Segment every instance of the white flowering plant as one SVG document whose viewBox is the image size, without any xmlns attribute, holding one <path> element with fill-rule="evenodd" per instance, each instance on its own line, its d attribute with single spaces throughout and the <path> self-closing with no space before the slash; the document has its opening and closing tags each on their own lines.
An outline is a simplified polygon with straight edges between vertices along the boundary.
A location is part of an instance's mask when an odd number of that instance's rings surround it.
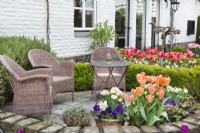
<svg viewBox="0 0 200 133">
<path fill-rule="evenodd" d="M 119 88 L 115 87 L 112 87 L 110 91 L 104 90 L 100 92 L 101 98 L 93 108 L 92 112 L 93 116 L 98 117 L 98 119 L 115 119 L 124 120 L 125 116 L 125 111 L 126 107 L 125 104 L 125 100 L 127 96 L 126 94 L 122 92 Z"/>
<path fill-rule="evenodd" d="M 167 86 L 166 97 L 168 98 L 165 103 L 165 110 L 167 111 L 169 119 L 172 121 L 177 121 L 182 119 L 186 117 L 190 113 L 195 111 L 196 109 L 196 102 L 193 97 L 189 94 L 187 89 L 185 88 L 181 88 L 169 86 Z"/>
</svg>

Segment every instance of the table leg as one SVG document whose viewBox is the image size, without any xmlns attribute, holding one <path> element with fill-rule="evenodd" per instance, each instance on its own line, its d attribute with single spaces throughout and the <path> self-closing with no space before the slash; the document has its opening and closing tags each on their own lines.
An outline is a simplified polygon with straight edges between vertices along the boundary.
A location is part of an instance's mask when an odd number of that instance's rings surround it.
<svg viewBox="0 0 200 133">
<path fill-rule="evenodd" d="M 124 77 L 127 70 L 127 67 L 126 67 L 124 72 L 117 86 L 118 88 L 121 82 Z M 126 89 L 123 91 L 126 92 Z"/>
</svg>

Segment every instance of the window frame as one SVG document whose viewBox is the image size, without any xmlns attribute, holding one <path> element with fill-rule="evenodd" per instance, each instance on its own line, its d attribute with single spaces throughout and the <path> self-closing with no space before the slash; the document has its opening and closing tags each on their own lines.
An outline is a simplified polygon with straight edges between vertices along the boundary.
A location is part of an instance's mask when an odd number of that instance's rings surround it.
<svg viewBox="0 0 200 133">
<path fill-rule="evenodd" d="M 192 35 L 196 34 L 195 33 L 195 20 L 188 20 L 187 23 L 187 36 Z"/>
<path fill-rule="evenodd" d="M 85 5 L 85 0 L 81 0 L 82 2 L 82 7 L 76 7 L 72 6 L 75 8 L 73 9 L 75 13 L 75 10 L 82 10 L 83 14 L 82 12 L 82 19 L 83 17 L 82 22 L 82 27 L 76 28 L 78 27 L 74 27 L 74 31 L 89 31 L 93 29 L 94 29 L 94 27 L 96 24 L 96 9 L 97 11 L 96 6 L 96 0 L 92 0 L 94 1 L 94 7 L 92 8 L 86 8 Z M 86 17 L 85 18 L 86 11 L 87 11 L 94 11 L 94 26 L 90 28 L 86 27 L 86 21 L 85 23 Z"/>
</svg>

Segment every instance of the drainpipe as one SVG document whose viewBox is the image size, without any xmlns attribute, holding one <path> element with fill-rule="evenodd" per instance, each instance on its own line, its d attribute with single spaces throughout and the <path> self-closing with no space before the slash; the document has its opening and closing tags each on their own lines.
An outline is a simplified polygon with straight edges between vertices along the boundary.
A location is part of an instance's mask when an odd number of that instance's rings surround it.
<svg viewBox="0 0 200 133">
<path fill-rule="evenodd" d="M 147 6 L 147 2 L 148 1 L 144 0 L 144 4 L 143 11 L 144 11 L 143 18 L 143 22 L 142 26 L 143 24 L 142 29 L 142 33 L 143 31 L 142 36 L 142 48 L 141 46 L 143 52 L 146 48 L 146 28 L 147 24 L 146 26 L 147 20 L 146 21 L 147 8 L 146 10 Z"/>
<path fill-rule="evenodd" d="M 49 20 L 49 0 L 46 0 L 47 8 L 47 17 L 46 24 L 47 22 L 46 28 L 47 40 L 47 44 L 50 45 L 50 33 Z"/>
<path fill-rule="evenodd" d="M 160 0 L 157 0 L 157 4 L 158 2 L 157 7 L 158 5 L 157 10 L 157 19 L 156 17 L 157 21 L 157 25 L 160 26 Z M 157 48 L 159 45 L 159 40 L 160 42 L 159 34 L 157 34 Z"/>
<path fill-rule="evenodd" d="M 128 0 L 128 14 L 127 18 L 128 16 L 127 29 L 127 47 L 129 47 L 129 41 L 130 27 L 130 0 Z"/>
</svg>

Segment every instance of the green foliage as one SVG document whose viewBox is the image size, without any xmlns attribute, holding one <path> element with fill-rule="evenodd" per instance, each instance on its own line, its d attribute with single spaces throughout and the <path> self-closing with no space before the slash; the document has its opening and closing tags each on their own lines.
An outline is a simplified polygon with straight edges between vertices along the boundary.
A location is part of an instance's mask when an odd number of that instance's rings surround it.
<svg viewBox="0 0 200 133">
<path fill-rule="evenodd" d="M 136 26 L 137 24 L 136 29 L 136 34 L 138 35 L 142 35 L 142 13 L 137 13 L 136 16 Z"/>
<path fill-rule="evenodd" d="M 90 49 L 93 49 L 101 47 L 107 46 L 107 45 L 115 36 L 115 31 L 113 26 L 109 25 L 108 24 L 108 20 L 103 23 L 99 22 L 101 23 L 96 24 L 95 28 L 90 32 L 90 35 L 93 39 L 93 41 L 90 46 Z"/>
<path fill-rule="evenodd" d="M 128 69 L 126 75 L 126 86 L 128 90 L 132 90 L 130 89 L 135 88 L 140 85 L 137 83 L 136 78 L 135 78 L 138 73 L 142 72 L 142 71 L 146 73 L 146 75 L 156 75 L 154 76 L 162 75 L 168 77 L 172 78 L 171 79 L 170 85 L 176 87 L 186 88 L 190 91 L 188 92 L 194 96 L 198 96 L 196 97 L 200 98 L 200 66 L 197 66 L 193 68 L 173 68 L 167 69 L 169 68 L 163 68 L 158 66 L 146 65 L 136 64 L 132 64 Z"/>
<path fill-rule="evenodd" d="M 28 59 L 28 52 L 29 50 L 34 48 L 43 49 L 49 52 L 50 52 L 50 47 L 43 42 L 36 39 L 30 39 L 23 37 L 0 37 L 0 55 L 6 55 L 13 59 L 19 64 L 26 70 L 28 70 L 32 68 L 30 63 Z M 0 104 L 3 104 L 4 98 L 7 98 L 4 100 L 12 100 L 13 94 L 13 92 L 10 85 L 8 77 L 1 64 L 0 69 Z"/>
<path fill-rule="evenodd" d="M 92 67 L 88 64 L 76 64 L 75 71 L 75 90 L 78 91 L 83 91 L 91 89 L 93 84 L 94 79 Z"/>
<path fill-rule="evenodd" d="M 91 113 L 87 110 L 84 108 L 80 106 L 81 107 L 75 107 L 67 108 L 62 115 L 62 118 L 65 124 L 69 127 L 79 127 L 90 126 L 91 117 Z"/>
<path fill-rule="evenodd" d="M 175 48 L 171 50 L 173 51 L 171 52 L 179 52 L 186 53 L 186 49 L 180 48 Z"/>
<path fill-rule="evenodd" d="M 197 21 L 197 26 L 196 33 L 197 31 L 196 36 L 196 43 L 200 44 L 200 16 L 198 16 L 198 21 L 197 19 L 198 23 Z"/>
</svg>

